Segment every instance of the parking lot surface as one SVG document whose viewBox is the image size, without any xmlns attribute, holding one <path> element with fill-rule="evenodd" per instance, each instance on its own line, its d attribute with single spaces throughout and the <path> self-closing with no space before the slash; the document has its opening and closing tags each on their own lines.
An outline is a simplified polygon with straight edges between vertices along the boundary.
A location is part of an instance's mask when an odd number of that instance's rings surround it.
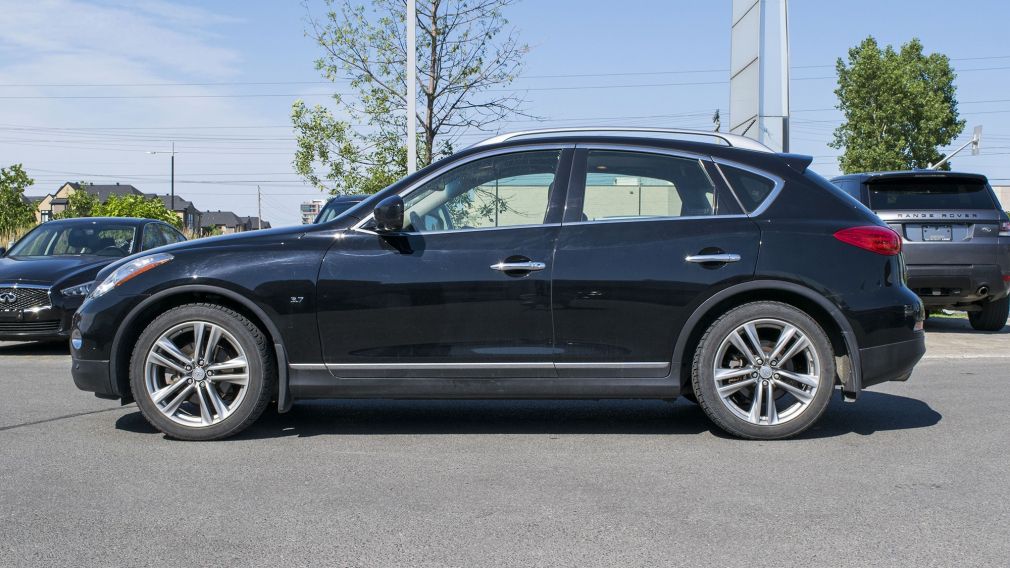
<svg viewBox="0 0 1010 568">
<path fill-rule="evenodd" d="M 929 353 L 908 383 L 890 383 L 864 392 L 855 405 L 834 401 L 820 424 L 798 439 L 776 442 L 743 442 L 718 434 L 696 406 L 684 401 L 337 401 L 298 403 L 289 414 L 270 413 L 241 436 L 223 442 L 191 443 L 169 441 L 147 425 L 134 406 L 100 400 L 73 388 L 64 346 L 0 343 L 0 558 L 5 566 L 145 565 L 552 566 L 770 566 L 1005 566 L 1010 555 L 1010 422 L 1005 393 L 1010 374 L 1010 327 L 997 334 L 969 333 L 966 320 L 932 320 L 927 324 Z"/>
</svg>

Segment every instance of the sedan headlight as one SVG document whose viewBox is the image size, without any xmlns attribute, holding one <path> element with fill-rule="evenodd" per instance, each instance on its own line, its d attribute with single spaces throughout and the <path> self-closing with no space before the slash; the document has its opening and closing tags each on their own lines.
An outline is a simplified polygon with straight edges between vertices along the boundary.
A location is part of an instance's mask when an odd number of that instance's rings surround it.
<svg viewBox="0 0 1010 568">
<path fill-rule="evenodd" d="M 96 286 L 91 294 L 91 298 L 96 298 L 101 296 L 113 289 L 135 277 L 170 261 L 174 258 L 173 255 L 166 253 L 158 253 L 139 258 L 122 265 L 106 277 L 101 283 Z"/>
<path fill-rule="evenodd" d="M 65 297 L 73 298 L 74 297 L 83 297 L 88 295 L 94 284 L 94 282 L 88 282 L 61 289 L 60 294 Z"/>
</svg>

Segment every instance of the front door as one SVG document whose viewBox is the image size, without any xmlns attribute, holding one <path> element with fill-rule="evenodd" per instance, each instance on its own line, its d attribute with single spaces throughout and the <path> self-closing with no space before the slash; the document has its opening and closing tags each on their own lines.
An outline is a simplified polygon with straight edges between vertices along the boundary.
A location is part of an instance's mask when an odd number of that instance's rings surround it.
<svg viewBox="0 0 1010 568">
<path fill-rule="evenodd" d="M 754 222 L 742 213 L 741 204 L 723 184 L 712 181 L 722 177 L 704 157 L 632 149 L 599 147 L 578 150 L 575 157 L 568 208 L 558 241 L 554 265 L 554 307 L 558 372 L 561 377 L 613 376 L 658 377 L 668 376 L 675 342 L 686 319 L 703 295 L 723 285 L 750 278 L 755 270 L 760 234 Z"/>
<path fill-rule="evenodd" d="M 337 377 L 554 377 L 550 287 L 553 250 L 560 226 L 561 205 L 572 151 L 556 147 L 548 149 L 515 149 L 469 160 L 432 176 L 404 194 L 406 227 L 398 234 L 378 234 L 366 223 L 339 238 L 324 257 L 318 283 L 318 318 L 325 363 Z"/>
</svg>

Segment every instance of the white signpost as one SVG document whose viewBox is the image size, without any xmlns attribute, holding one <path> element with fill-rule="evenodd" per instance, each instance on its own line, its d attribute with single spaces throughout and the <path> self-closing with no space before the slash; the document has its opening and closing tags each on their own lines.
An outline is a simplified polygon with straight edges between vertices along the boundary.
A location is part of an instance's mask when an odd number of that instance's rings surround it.
<svg viewBox="0 0 1010 568">
<path fill-rule="evenodd" d="M 780 152 L 789 152 L 789 72 L 787 0 L 732 0 L 730 105 L 730 132 L 750 137 Z"/>
</svg>

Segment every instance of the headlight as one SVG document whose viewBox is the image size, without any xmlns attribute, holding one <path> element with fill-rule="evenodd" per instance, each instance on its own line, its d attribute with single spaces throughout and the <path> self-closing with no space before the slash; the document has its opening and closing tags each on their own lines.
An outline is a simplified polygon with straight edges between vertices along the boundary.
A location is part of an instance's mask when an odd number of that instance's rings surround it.
<svg viewBox="0 0 1010 568">
<path fill-rule="evenodd" d="M 94 281 L 85 283 L 65 288 L 60 290 L 60 294 L 65 297 L 83 297 L 88 295 L 94 285 Z"/>
<path fill-rule="evenodd" d="M 95 287 L 90 297 L 95 298 L 100 297 L 114 288 L 143 273 L 163 264 L 168 262 L 174 258 L 173 255 L 166 253 L 157 253 L 151 255 L 139 258 L 131 261 L 119 267 L 105 278 L 99 285 Z"/>
</svg>

